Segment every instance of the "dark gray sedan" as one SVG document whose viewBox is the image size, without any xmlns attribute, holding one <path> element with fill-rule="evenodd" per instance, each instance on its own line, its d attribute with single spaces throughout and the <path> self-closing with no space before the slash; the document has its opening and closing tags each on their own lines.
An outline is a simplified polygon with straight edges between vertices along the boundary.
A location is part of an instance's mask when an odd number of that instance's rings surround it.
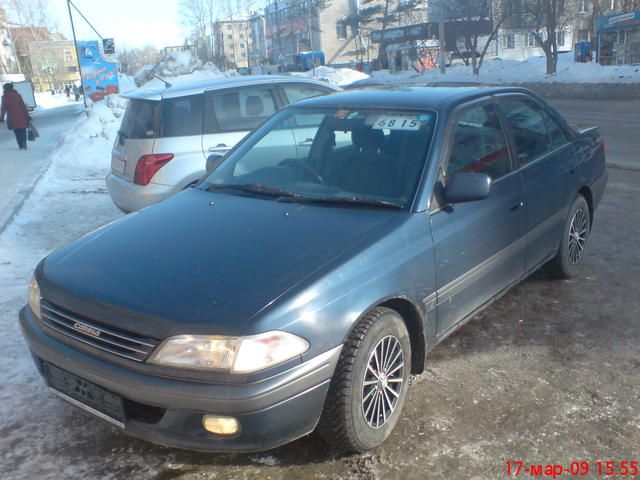
<svg viewBox="0 0 640 480">
<path fill-rule="evenodd" d="M 405 402 L 410 375 L 424 371 L 426 352 L 505 291 L 542 266 L 558 278 L 574 276 L 585 254 L 594 216 L 607 180 L 603 143 L 598 128 L 573 128 L 543 100 L 523 89 L 399 88 L 345 92 L 303 101 L 278 112 L 228 154 L 198 186 L 102 228 L 49 255 L 38 265 L 30 286 L 29 305 L 20 312 L 21 326 L 37 365 L 52 393 L 140 438 L 169 446 L 212 451 L 251 451 L 269 449 L 317 430 L 328 442 L 351 452 L 375 448 L 391 434 Z"/>
</svg>

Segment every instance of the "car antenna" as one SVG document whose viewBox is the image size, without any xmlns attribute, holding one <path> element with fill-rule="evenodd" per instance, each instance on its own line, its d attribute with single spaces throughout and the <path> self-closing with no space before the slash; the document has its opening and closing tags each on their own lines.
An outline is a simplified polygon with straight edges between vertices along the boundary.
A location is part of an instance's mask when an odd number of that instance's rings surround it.
<svg viewBox="0 0 640 480">
<path fill-rule="evenodd" d="M 164 83 L 165 87 L 168 88 L 172 87 L 172 84 L 169 82 L 160 77 L 155 74 L 152 74 L 152 76 Z"/>
</svg>

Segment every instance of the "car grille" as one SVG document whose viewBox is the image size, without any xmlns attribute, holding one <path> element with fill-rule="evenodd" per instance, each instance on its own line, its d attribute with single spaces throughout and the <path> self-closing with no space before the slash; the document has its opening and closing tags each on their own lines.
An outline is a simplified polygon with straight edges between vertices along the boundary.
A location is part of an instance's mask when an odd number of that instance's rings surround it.
<svg viewBox="0 0 640 480">
<path fill-rule="evenodd" d="M 149 355 L 160 342 L 158 340 L 136 336 L 125 331 L 113 328 L 107 328 L 89 321 L 52 304 L 42 300 L 41 305 L 42 322 L 48 327 L 68 337 L 106 352 L 129 359 L 141 362 L 145 361 Z"/>
</svg>

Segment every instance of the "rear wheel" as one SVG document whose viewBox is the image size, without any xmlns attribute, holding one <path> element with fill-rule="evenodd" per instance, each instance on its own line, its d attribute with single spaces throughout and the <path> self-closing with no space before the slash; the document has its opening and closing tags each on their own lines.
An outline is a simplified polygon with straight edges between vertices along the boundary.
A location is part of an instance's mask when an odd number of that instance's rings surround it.
<svg viewBox="0 0 640 480">
<path fill-rule="evenodd" d="M 555 257 L 546 265 L 546 269 L 556 278 L 569 278 L 573 276 L 577 273 L 584 256 L 590 232 L 591 222 L 589 207 L 585 199 L 582 195 L 578 195 L 571 208 L 564 230 L 561 244 Z"/>
<path fill-rule="evenodd" d="M 390 435 L 398 420 L 406 398 L 411 364 L 411 349 L 408 331 L 401 317 L 393 310 L 377 307 L 364 316 L 353 331 L 344 346 L 332 380 L 318 428 L 321 435 L 326 441 L 345 451 L 354 452 L 363 452 L 377 447 Z"/>
</svg>

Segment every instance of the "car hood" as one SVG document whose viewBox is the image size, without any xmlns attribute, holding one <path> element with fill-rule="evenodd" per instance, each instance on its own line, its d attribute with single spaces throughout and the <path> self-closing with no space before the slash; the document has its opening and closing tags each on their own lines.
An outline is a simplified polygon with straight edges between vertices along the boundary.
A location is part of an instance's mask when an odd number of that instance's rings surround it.
<svg viewBox="0 0 640 480">
<path fill-rule="evenodd" d="M 42 262 L 37 273 L 44 299 L 94 322 L 159 339 L 178 334 L 207 334 L 238 335 L 255 314 L 305 278 L 341 254 L 346 253 L 389 222 L 398 212 L 386 210 L 291 203 L 190 189 L 157 205 L 126 217 L 93 232 L 53 253 Z"/>
</svg>

